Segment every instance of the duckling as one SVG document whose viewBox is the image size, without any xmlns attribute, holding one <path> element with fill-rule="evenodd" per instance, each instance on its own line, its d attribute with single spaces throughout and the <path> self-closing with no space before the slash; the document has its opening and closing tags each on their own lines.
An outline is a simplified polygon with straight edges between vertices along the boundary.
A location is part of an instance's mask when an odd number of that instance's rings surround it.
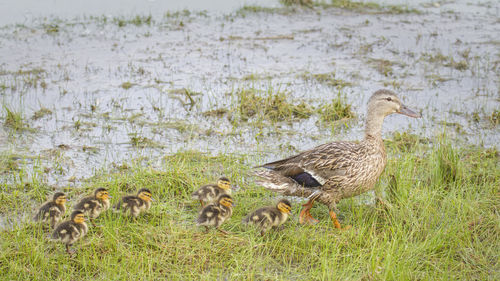
<svg viewBox="0 0 500 281">
<path fill-rule="evenodd" d="M 65 194 L 61 192 L 58 192 L 53 195 L 53 199 L 43 204 L 38 210 L 34 218 L 35 221 L 50 221 L 50 225 L 52 230 L 64 214 L 66 209 L 65 205 L 66 199 Z"/>
<path fill-rule="evenodd" d="M 149 189 L 145 188 L 141 188 L 138 192 L 136 196 L 133 195 L 125 196 L 120 199 L 119 203 L 114 206 L 115 209 L 118 210 L 122 209 L 125 214 L 127 211 L 135 218 L 141 213 L 147 211 L 151 206 L 151 202 L 155 200 L 151 199 L 152 193 Z"/>
<path fill-rule="evenodd" d="M 217 184 L 213 184 L 205 185 L 199 188 L 199 189 L 192 193 L 192 198 L 200 201 L 201 206 L 204 207 L 206 204 L 214 202 L 219 196 L 219 195 L 224 194 L 231 195 L 231 189 L 230 180 L 225 177 L 220 177 L 217 182 Z"/>
<path fill-rule="evenodd" d="M 276 228 L 283 224 L 288 218 L 290 214 L 291 210 L 291 203 L 286 199 L 281 199 L 275 206 L 271 206 L 260 208 L 251 213 L 243 219 L 243 222 L 247 224 L 250 223 L 257 225 L 261 230 L 261 235 L 263 235 L 271 228 Z"/>
<path fill-rule="evenodd" d="M 232 211 L 233 201 L 230 195 L 225 194 L 221 194 L 216 201 L 205 206 L 199 213 L 197 220 L 197 226 L 205 226 L 206 232 L 209 230 L 209 226 L 213 226 L 219 231 L 225 234 L 229 233 L 225 231 L 218 228 L 225 221 L 232 215 Z"/>
<path fill-rule="evenodd" d="M 94 196 L 84 197 L 86 198 L 81 199 L 79 203 L 74 206 L 74 210 L 80 210 L 89 215 L 89 219 L 94 219 L 98 217 L 101 213 L 109 209 L 110 205 L 109 198 L 111 198 L 108 192 L 105 188 L 97 188 L 94 193 Z"/>
<path fill-rule="evenodd" d="M 87 225 L 85 222 L 85 216 L 83 210 L 75 210 L 71 215 L 70 220 L 65 221 L 58 225 L 56 229 L 52 232 L 52 239 L 56 240 L 60 240 L 61 242 L 65 243 L 66 247 L 66 251 L 69 255 L 75 252 L 70 250 L 70 246 L 80 239 L 87 233 L 88 229 Z"/>
</svg>

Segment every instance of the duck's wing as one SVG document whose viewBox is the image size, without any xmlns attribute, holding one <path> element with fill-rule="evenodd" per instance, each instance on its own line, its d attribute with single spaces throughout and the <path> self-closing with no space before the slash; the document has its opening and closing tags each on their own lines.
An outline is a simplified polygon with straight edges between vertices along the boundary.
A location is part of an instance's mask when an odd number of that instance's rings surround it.
<svg viewBox="0 0 500 281">
<path fill-rule="evenodd" d="M 360 160 L 362 154 L 363 147 L 354 142 L 334 142 L 319 146 L 291 157 L 265 164 L 259 167 L 266 168 L 284 177 L 292 179 L 301 186 L 320 189 L 326 182 L 333 178 L 345 176 L 348 172 L 349 168 Z"/>
</svg>

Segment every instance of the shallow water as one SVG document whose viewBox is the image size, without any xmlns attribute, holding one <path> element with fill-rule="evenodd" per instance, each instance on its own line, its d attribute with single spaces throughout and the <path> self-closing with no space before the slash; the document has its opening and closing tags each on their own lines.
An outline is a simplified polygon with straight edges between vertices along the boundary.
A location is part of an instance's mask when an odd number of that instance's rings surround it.
<svg viewBox="0 0 500 281">
<path fill-rule="evenodd" d="M 47 168 L 44 177 L 48 184 L 59 186 L 75 185 L 101 168 L 108 168 L 141 156 L 151 159 L 181 150 L 191 149 L 213 153 L 255 153 L 257 161 L 271 160 L 332 140 L 362 138 L 366 101 L 371 93 L 380 88 L 394 89 L 406 104 L 422 113 L 423 119 L 413 119 L 402 116 L 389 116 L 384 123 L 384 138 L 391 138 L 394 131 L 407 131 L 425 137 L 434 137 L 445 130 L 459 142 L 500 148 L 500 130 L 488 121 L 488 116 L 500 106 L 500 40 L 499 4 L 489 1 L 471 4 L 466 1 L 452 1 L 441 4 L 415 4 L 422 14 L 379 14 L 320 8 L 270 13 L 222 14 L 218 12 L 163 14 L 153 15 L 150 23 L 134 22 L 135 15 L 84 17 L 74 19 L 38 18 L 22 25 L 7 25 L 0 29 L 0 98 L 3 106 L 22 113 L 31 130 L 18 132 L 0 125 L 0 152 L 24 156 L 28 169 Z M 304 101 L 314 106 L 329 102 L 340 90 L 359 118 L 335 129 L 319 124 L 317 115 L 305 119 L 259 125 L 255 122 L 231 123 L 232 113 L 219 117 L 205 117 L 202 112 L 222 108 L 233 109 L 237 107 L 236 91 L 253 87 L 264 91 L 271 88 L 286 92 L 294 103 Z M 333 71 L 336 77 L 353 84 L 342 89 L 303 77 Z M 145 137 L 155 143 L 143 148 L 132 145 L 133 137 Z M 32 117 L 43 107 L 53 112 L 38 119 Z M 190 90 L 193 102 L 180 88 Z M 7 115 L 4 108 L 1 120 Z M 131 83 L 127 90 L 123 83 Z"/>
</svg>

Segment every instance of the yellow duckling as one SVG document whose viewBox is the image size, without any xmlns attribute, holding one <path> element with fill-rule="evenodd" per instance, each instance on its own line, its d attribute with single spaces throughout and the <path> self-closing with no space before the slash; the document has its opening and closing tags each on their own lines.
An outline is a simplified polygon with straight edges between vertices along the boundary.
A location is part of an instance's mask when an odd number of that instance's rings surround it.
<svg viewBox="0 0 500 281">
<path fill-rule="evenodd" d="M 199 189 L 192 193 L 192 198 L 200 201 L 202 207 L 209 203 L 213 202 L 220 196 L 218 195 L 224 194 L 231 195 L 231 187 L 230 180 L 225 177 L 220 177 L 217 182 L 217 184 L 213 184 L 205 185 L 199 188 Z"/>
<path fill-rule="evenodd" d="M 60 220 L 64 214 L 66 209 L 65 205 L 66 199 L 65 193 L 58 192 L 53 195 L 53 199 L 43 204 L 38 210 L 34 218 L 35 221 L 49 221 L 51 228 L 54 228 L 55 226 Z"/>
<path fill-rule="evenodd" d="M 261 229 L 261 235 L 264 235 L 268 230 L 272 228 L 276 228 L 283 224 L 288 218 L 291 212 L 291 203 L 286 199 L 281 199 L 275 206 L 271 206 L 260 208 L 251 213 L 244 218 L 243 221 L 245 224 L 251 223 L 257 226 Z"/>
<path fill-rule="evenodd" d="M 137 196 L 133 195 L 125 196 L 120 199 L 119 203 L 113 207 L 117 210 L 122 210 L 124 214 L 128 212 L 135 218 L 141 213 L 149 210 L 151 206 L 151 202 L 154 201 L 151 197 L 152 197 L 152 193 L 148 188 L 143 188 L 138 191 Z"/>
<path fill-rule="evenodd" d="M 80 202 L 74 206 L 74 210 L 80 210 L 87 214 L 90 219 L 94 219 L 98 217 L 101 213 L 109 209 L 110 205 L 109 198 L 111 198 L 108 191 L 104 188 L 99 188 L 94 191 L 94 196 L 86 197 L 80 200 Z"/>
<path fill-rule="evenodd" d="M 56 240 L 60 240 L 62 242 L 66 244 L 66 250 L 68 254 L 73 254 L 71 253 L 75 252 L 70 250 L 70 246 L 83 237 L 87 233 L 88 229 L 87 225 L 85 222 L 85 217 L 84 212 L 80 210 L 75 210 L 71 215 L 71 219 L 63 222 L 59 224 L 52 234 L 52 239 Z"/>
<path fill-rule="evenodd" d="M 197 220 L 197 226 L 205 226 L 207 233 L 210 226 L 214 227 L 219 231 L 225 234 L 229 233 L 225 231 L 218 228 L 220 225 L 229 218 L 231 217 L 232 213 L 233 200 L 230 195 L 222 194 L 217 198 L 216 202 L 211 203 L 205 206 L 199 213 Z"/>
</svg>

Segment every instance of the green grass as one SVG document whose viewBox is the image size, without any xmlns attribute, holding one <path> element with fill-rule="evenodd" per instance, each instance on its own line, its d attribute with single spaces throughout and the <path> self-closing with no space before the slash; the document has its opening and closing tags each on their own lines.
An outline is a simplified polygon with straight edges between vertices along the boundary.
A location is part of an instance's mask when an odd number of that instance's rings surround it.
<svg viewBox="0 0 500 281">
<path fill-rule="evenodd" d="M 499 280 L 500 222 L 498 215 L 500 177 L 499 154 L 496 150 L 471 147 L 457 148 L 444 136 L 429 144 L 421 142 L 410 136 L 395 136 L 388 147 L 389 162 L 377 185 L 378 189 L 386 189 L 387 210 L 370 204 L 370 194 L 343 200 L 339 205 L 343 224 L 353 225 L 350 230 L 339 231 L 334 229 L 329 221 L 326 207 L 317 204 L 311 213 L 321 221 L 315 226 L 300 226 L 297 221 L 300 204 L 294 200 L 293 212 L 295 217 L 288 221 L 282 231 L 272 231 L 262 238 L 256 229 L 243 227 L 241 218 L 254 208 L 273 203 L 278 197 L 256 185 L 250 175 L 250 166 L 258 164 L 247 155 L 224 155 L 212 156 L 197 152 L 188 151 L 165 157 L 163 168 L 156 170 L 132 163 L 125 164 L 115 171 L 100 171 L 80 188 L 66 188 L 70 207 L 79 198 L 99 186 L 107 187 L 114 199 L 143 187 L 150 188 L 156 201 L 148 213 L 134 221 L 109 211 L 97 220 L 98 227 L 91 228 L 88 234 L 74 246 L 78 252 L 73 258 L 65 254 L 63 245 L 47 241 L 48 229 L 31 222 L 19 223 L 1 232 L 0 247 L 0 275 L 6 280 L 85 280 L 157 279 L 178 280 L 415 280 Z M 199 205 L 190 199 L 191 192 L 202 184 L 212 182 L 222 175 L 229 177 L 240 189 L 234 193 L 236 205 L 233 216 L 222 228 L 233 233 L 226 237 L 214 231 L 204 234 L 194 223 Z M 38 177 L 25 183 L 27 177 L 16 176 L 12 183 L 1 182 L 0 199 L 10 207 L 1 211 L 14 219 L 55 192 Z"/>
</svg>

